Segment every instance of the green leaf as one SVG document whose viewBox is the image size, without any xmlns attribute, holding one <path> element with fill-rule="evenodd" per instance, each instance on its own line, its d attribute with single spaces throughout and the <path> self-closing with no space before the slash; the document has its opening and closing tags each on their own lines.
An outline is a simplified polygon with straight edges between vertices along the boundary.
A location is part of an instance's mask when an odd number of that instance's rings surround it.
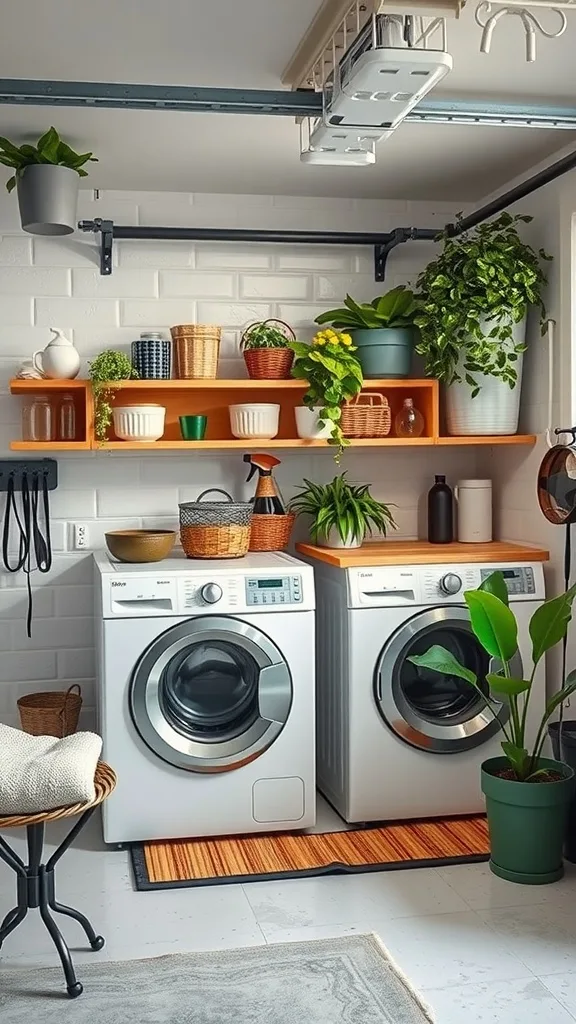
<svg viewBox="0 0 576 1024">
<path fill-rule="evenodd" d="M 548 601 L 535 610 L 529 625 L 529 630 L 532 641 L 532 655 L 534 663 L 537 664 L 545 653 L 563 639 L 565 635 L 572 616 L 572 604 L 576 595 L 576 584 L 565 593 Z"/>
<path fill-rule="evenodd" d="M 13 176 L 6 181 L 6 188 L 9 194 L 13 191 L 16 186 L 16 178 L 17 177 Z"/>
<path fill-rule="evenodd" d="M 496 570 L 483 580 L 478 589 L 491 594 L 507 606 L 509 605 L 509 595 L 504 576 L 500 570 Z"/>
<path fill-rule="evenodd" d="M 499 674 L 490 673 L 486 675 L 486 680 L 490 687 L 491 693 L 499 694 L 507 697 L 516 696 L 531 689 L 531 682 L 528 680 L 508 678 Z"/>
<path fill-rule="evenodd" d="M 474 633 L 486 651 L 493 657 L 498 657 L 503 662 L 511 661 L 517 650 L 517 626 L 515 616 L 506 605 L 492 594 L 477 590 L 465 592 L 464 597 L 469 609 L 472 628 Z"/>
<path fill-rule="evenodd" d="M 447 675 L 456 676 L 474 685 L 477 681 L 477 677 L 471 670 L 461 665 L 450 651 L 439 645 L 433 645 L 425 654 L 409 656 L 407 660 L 417 666 L 425 668 Z"/>
<path fill-rule="evenodd" d="M 504 753 L 517 775 L 519 780 L 524 780 L 529 764 L 529 756 L 527 750 L 507 741 L 503 741 L 501 745 Z"/>
</svg>

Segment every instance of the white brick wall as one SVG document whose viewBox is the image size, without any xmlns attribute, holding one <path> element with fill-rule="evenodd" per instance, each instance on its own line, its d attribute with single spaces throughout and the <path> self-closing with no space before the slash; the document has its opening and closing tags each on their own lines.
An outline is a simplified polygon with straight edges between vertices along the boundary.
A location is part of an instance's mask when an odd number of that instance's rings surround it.
<svg viewBox="0 0 576 1024">
<path fill-rule="evenodd" d="M 62 327 L 72 336 L 84 362 L 106 347 L 125 349 L 143 328 L 167 330 L 175 321 L 194 320 L 219 323 L 224 327 L 221 375 L 245 375 L 237 344 L 243 327 L 253 320 L 277 315 L 295 325 L 303 338 L 312 335 L 314 316 L 341 301 L 348 290 L 361 299 L 371 298 L 383 288 L 374 282 L 371 251 L 337 247 L 130 241 L 115 244 L 114 273 L 109 279 L 99 276 L 97 252 L 91 236 L 81 235 L 64 239 L 28 238 L 16 229 L 15 197 L 0 197 L 0 450 L 4 456 L 11 437 L 19 435 L 20 403 L 7 393 L 7 383 L 21 359 L 47 344 L 50 326 Z M 162 454 L 112 453 L 58 456 L 60 484 L 52 499 L 54 566 L 49 576 L 34 573 L 34 621 L 32 641 L 26 638 L 24 624 L 26 601 L 23 576 L 0 571 L 0 720 L 14 721 L 16 698 L 27 690 L 81 683 L 88 708 L 93 704 L 92 558 L 72 550 L 74 523 L 88 523 L 91 548 L 102 546 L 106 530 L 136 526 L 176 526 L 178 501 L 192 499 L 207 486 L 223 486 L 239 495 L 248 493 L 241 456 L 204 453 L 180 455 Z M 407 224 L 440 226 L 456 214 L 448 206 L 290 197 L 201 196 L 105 192 L 97 202 L 89 192 L 81 193 L 80 216 L 112 216 L 118 223 L 340 230 L 385 230 Z M 401 537 L 422 533 L 423 497 L 435 472 L 472 475 L 476 457 L 465 450 L 356 451 L 345 463 L 354 479 L 372 482 L 377 496 L 395 503 Z M 278 479 L 288 497 L 305 476 L 325 480 L 337 472 L 330 452 L 283 453 Z M 434 252 L 434 246 L 408 244 L 390 257 L 387 287 L 412 279 Z"/>
</svg>

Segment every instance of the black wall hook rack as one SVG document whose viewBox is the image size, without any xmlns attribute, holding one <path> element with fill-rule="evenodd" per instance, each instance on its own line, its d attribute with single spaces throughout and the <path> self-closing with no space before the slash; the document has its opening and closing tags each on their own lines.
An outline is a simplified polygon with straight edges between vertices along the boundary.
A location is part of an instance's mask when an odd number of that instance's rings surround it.
<svg viewBox="0 0 576 1024">
<path fill-rule="evenodd" d="M 22 490 L 22 479 L 26 475 L 30 484 L 35 478 L 39 481 L 45 479 L 49 490 L 57 489 L 58 482 L 58 465 L 55 459 L 33 459 L 14 459 L 0 460 L 0 492 L 7 492 L 9 480 L 13 480 L 14 488 L 17 492 Z"/>
</svg>

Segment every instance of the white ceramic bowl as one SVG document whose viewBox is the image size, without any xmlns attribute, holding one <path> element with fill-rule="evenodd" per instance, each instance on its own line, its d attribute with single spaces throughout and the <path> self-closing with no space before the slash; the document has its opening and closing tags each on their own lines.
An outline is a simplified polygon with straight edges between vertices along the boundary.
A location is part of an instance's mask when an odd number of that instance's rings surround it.
<svg viewBox="0 0 576 1024">
<path fill-rule="evenodd" d="M 237 438 L 246 439 L 250 438 L 271 439 L 277 435 L 279 428 L 280 405 L 275 404 L 249 403 L 229 406 L 231 432 Z"/>
<path fill-rule="evenodd" d="M 326 421 L 323 427 L 319 427 L 319 412 L 321 407 L 315 408 L 310 408 L 306 406 L 296 406 L 295 411 L 296 427 L 298 437 L 302 439 L 317 440 L 330 438 L 332 434 L 332 422 Z"/>
<path fill-rule="evenodd" d="M 149 442 L 158 440 L 163 436 L 165 420 L 166 409 L 160 405 L 150 404 L 148 405 L 137 405 L 122 407 L 114 407 L 113 412 L 113 422 L 115 435 L 122 440 L 134 442 Z"/>
</svg>

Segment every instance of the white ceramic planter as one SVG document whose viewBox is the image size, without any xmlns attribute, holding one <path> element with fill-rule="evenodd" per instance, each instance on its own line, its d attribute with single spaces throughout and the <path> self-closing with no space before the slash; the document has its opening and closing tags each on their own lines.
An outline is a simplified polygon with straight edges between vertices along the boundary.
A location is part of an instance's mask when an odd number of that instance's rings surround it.
<svg viewBox="0 0 576 1024">
<path fill-rule="evenodd" d="M 470 386 L 465 382 L 454 383 L 445 388 L 446 407 L 446 425 L 448 434 L 452 436 L 512 435 L 517 432 L 518 426 L 523 364 L 523 357 L 520 353 L 516 364 L 518 379 L 515 388 L 511 390 L 508 384 L 490 375 L 474 374 L 480 385 L 480 391 L 476 397 L 472 399 Z M 513 337 L 514 345 L 524 343 L 526 331 L 526 319 L 520 323 L 513 326 Z M 465 360 L 462 356 L 458 365 L 459 372 L 464 375 L 463 365 Z"/>
<path fill-rule="evenodd" d="M 316 440 L 327 439 L 331 437 L 332 433 L 332 424 L 327 421 L 322 428 L 319 424 L 319 408 L 310 408 L 306 406 L 295 406 L 295 412 L 296 428 L 298 437 L 302 439 Z"/>
<path fill-rule="evenodd" d="M 264 439 L 272 439 L 278 434 L 279 426 L 280 405 L 259 403 L 233 405 L 229 407 L 231 431 L 236 438 L 243 439 L 255 438 Z"/>
<path fill-rule="evenodd" d="M 113 422 L 115 435 L 122 440 L 134 442 L 149 442 L 158 440 L 163 436 L 166 410 L 162 406 L 150 404 L 137 406 L 117 407 L 113 408 Z"/>
<path fill-rule="evenodd" d="M 346 549 L 360 548 L 364 540 L 364 533 L 359 540 L 350 534 L 346 538 L 343 542 L 339 532 L 336 528 L 331 528 L 326 539 L 319 538 L 317 542 L 318 546 L 331 548 Z"/>
</svg>

